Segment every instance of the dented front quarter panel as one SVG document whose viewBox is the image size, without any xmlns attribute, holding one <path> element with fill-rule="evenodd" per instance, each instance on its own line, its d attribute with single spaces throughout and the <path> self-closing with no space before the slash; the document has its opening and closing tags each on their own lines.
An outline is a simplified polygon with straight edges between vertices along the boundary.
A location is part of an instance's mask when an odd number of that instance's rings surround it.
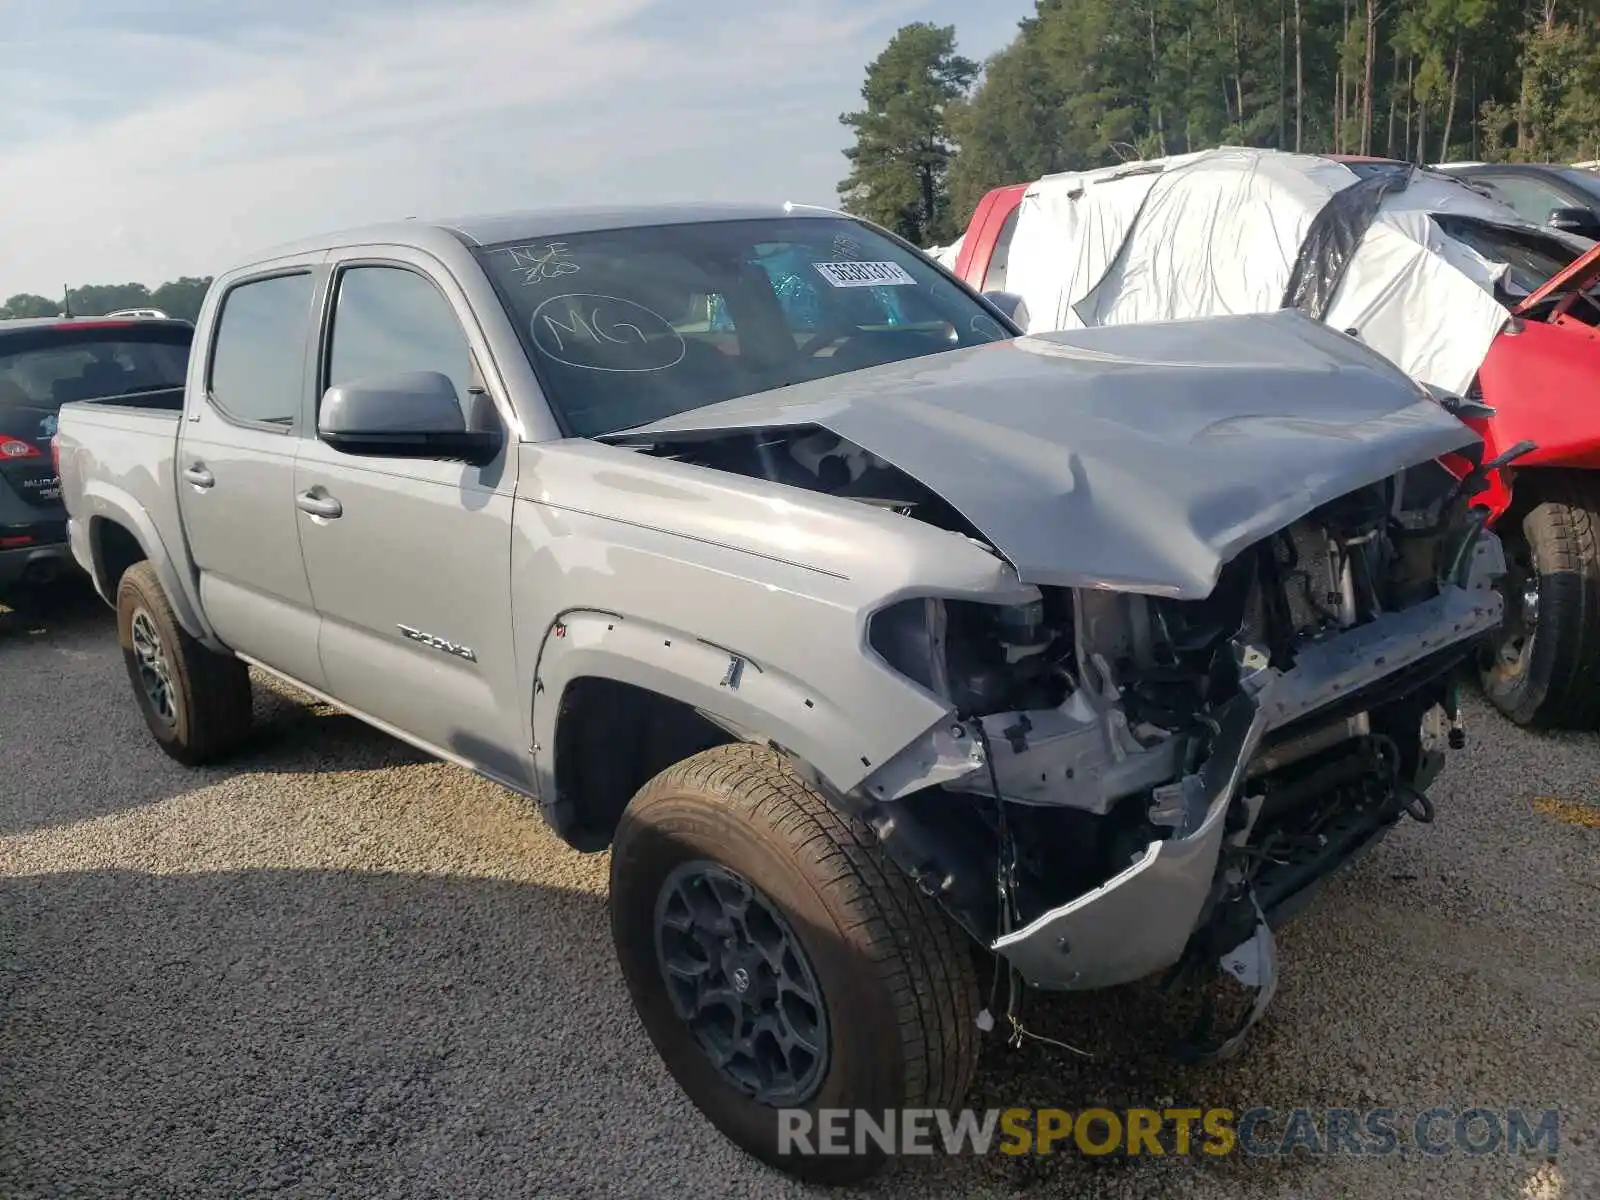
<svg viewBox="0 0 1600 1200">
<path fill-rule="evenodd" d="M 741 735 L 773 741 L 815 768 L 832 787 L 847 793 L 884 762 L 949 719 L 948 705 L 887 667 L 866 645 L 869 614 L 900 599 L 922 594 L 1019 604 L 1037 597 L 1000 558 L 970 539 L 855 502 L 689 466 L 589 441 L 574 440 L 522 446 L 521 476 L 512 551 L 517 656 L 533 699 L 530 733 L 541 797 L 554 797 L 554 735 L 560 698 L 569 681 L 589 674 L 641 686 L 701 709 Z"/>
</svg>

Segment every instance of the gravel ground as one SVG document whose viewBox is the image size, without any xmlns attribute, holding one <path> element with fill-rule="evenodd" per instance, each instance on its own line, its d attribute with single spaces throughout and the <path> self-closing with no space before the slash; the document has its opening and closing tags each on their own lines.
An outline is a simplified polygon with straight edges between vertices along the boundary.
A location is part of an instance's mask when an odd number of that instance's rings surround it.
<svg viewBox="0 0 1600 1200">
<path fill-rule="evenodd" d="M 260 744 L 228 769 L 184 771 L 153 748 L 129 698 L 108 613 L 71 589 L 42 609 L 0 615 L 0 1197 L 473 1196 L 807 1195 L 730 1148 L 679 1095 L 632 1017 L 610 949 L 604 910 L 607 860 L 562 848 L 521 799 L 282 690 L 259 687 Z M 875 1195 L 1304 1197 L 1384 1196 L 1592 1200 L 1600 1191 L 1600 830 L 1584 826 L 1600 796 L 1600 738 L 1527 736 L 1474 705 L 1467 716 L 1473 740 L 1435 791 L 1440 819 L 1432 829 L 1407 824 L 1345 876 L 1281 939 L 1285 972 L 1276 1005 L 1235 1062 L 1185 1068 L 1137 1049 L 1138 1033 L 1163 1013 L 1146 991 L 1030 1004 L 1029 1025 L 1096 1053 L 1088 1063 L 1040 1045 L 989 1047 L 975 1106 L 1388 1106 L 1409 1114 L 1437 1105 L 1560 1107 L 1562 1144 L 1556 1159 L 1411 1155 L 1376 1159 L 1002 1158 L 904 1161 L 880 1179 Z"/>
</svg>

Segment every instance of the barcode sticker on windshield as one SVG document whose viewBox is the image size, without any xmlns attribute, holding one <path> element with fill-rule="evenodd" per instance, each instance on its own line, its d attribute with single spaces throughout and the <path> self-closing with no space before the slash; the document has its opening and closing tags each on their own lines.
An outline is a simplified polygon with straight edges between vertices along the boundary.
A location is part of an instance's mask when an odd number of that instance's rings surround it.
<svg viewBox="0 0 1600 1200">
<path fill-rule="evenodd" d="M 817 262 L 812 265 L 833 287 L 915 286 L 916 281 L 902 266 L 893 262 L 867 262 L 848 261 L 844 262 Z"/>
</svg>

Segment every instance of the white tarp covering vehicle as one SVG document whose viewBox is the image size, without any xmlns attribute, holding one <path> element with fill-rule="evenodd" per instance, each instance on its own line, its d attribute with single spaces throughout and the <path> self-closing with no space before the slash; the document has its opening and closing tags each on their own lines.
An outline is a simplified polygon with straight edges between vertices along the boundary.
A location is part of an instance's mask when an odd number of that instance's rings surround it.
<svg viewBox="0 0 1600 1200">
<path fill-rule="evenodd" d="M 1427 385 L 1484 438 L 1484 482 L 1471 500 L 1506 541 L 1511 568 L 1502 582 L 1510 616 L 1478 664 L 1486 694 L 1504 714 L 1521 724 L 1592 729 L 1600 724 L 1600 451 L 1600 414 L 1588 402 L 1600 380 L 1600 245 L 1554 224 L 1535 225 L 1459 177 L 1384 159 L 1332 159 L 1263 150 L 1223 149 L 998 187 L 981 199 L 971 219 L 956 272 L 1033 333 L 1295 309 L 1363 342 Z M 1446 468 L 1460 476 L 1467 463 L 1453 459 Z"/>
<path fill-rule="evenodd" d="M 1022 199 L 1006 289 L 1025 299 L 1030 332 L 1277 310 L 1295 290 L 1321 290 L 1326 323 L 1355 334 L 1419 381 L 1459 394 L 1466 390 L 1508 314 L 1495 289 L 1508 269 L 1440 230 L 1437 216 L 1473 217 L 1500 225 L 1526 225 L 1515 213 L 1454 180 L 1426 171 L 1411 171 L 1403 189 L 1353 188 L 1362 179 L 1348 165 L 1325 158 L 1242 148 L 1226 148 L 1084 172 L 1051 175 L 1031 185 Z M 1377 207 L 1364 231 L 1340 228 L 1342 206 L 1359 226 L 1358 205 L 1375 201 Z M 1355 244 L 1337 248 L 1341 235 Z"/>
<path fill-rule="evenodd" d="M 964 238 L 959 237 L 947 245 L 929 247 L 923 252 L 928 256 L 948 269 L 954 271 Z"/>
</svg>

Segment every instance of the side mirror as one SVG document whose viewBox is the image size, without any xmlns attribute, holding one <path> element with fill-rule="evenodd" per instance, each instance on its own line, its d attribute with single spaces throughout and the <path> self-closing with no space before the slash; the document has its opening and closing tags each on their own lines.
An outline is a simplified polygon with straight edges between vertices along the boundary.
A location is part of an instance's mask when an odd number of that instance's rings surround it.
<svg viewBox="0 0 1600 1200">
<path fill-rule="evenodd" d="M 987 291 L 982 294 L 987 301 L 1002 312 L 1013 324 L 1026 331 L 1028 322 L 1028 313 L 1025 301 L 1019 294 L 1003 291 Z"/>
<path fill-rule="evenodd" d="M 1551 212 L 1546 224 L 1552 228 L 1594 240 L 1600 240 L 1600 218 L 1590 209 L 1576 206 L 1558 208 Z"/>
<path fill-rule="evenodd" d="M 356 380 L 329 388 L 323 396 L 318 417 L 319 439 L 343 453 L 379 457 L 436 459 L 482 466 L 492 461 L 501 449 L 501 435 L 495 431 L 468 431 L 453 382 L 439 372 L 414 372 Z"/>
<path fill-rule="evenodd" d="M 1423 387 L 1443 409 L 1459 419 L 1487 419 L 1496 415 L 1497 410 L 1475 399 L 1459 395 L 1436 385 L 1424 383 Z"/>
</svg>

